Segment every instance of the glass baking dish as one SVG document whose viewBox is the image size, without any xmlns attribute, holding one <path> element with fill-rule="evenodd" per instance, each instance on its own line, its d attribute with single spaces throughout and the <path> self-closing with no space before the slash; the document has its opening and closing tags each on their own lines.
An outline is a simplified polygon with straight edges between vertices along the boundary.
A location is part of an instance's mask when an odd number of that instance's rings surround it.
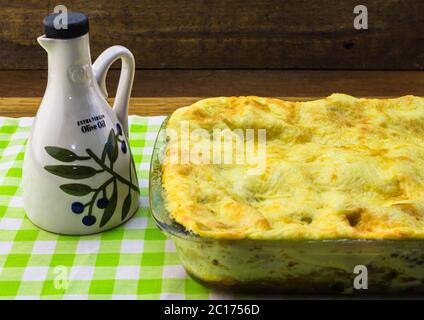
<svg viewBox="0 0 424 320">
<path fill-rule="evenodd" d="M 158 134 L 152 156 L 150 172 L 150 204 L 152 215 L 158 226 L 166 235 L 174 241 L 178 255 L 187 272 L 197 281 L 207 286 L 236 292 L 311 293 L 403 293 L 411 294 L 424 293 L 424 240 L 317 240 L 312 241 L 300 240 L 226 240 L 205 238 L 186 231 L 184 227 L 176 223 L 169 215 L 164 204 L 164 193 L 161 180 L 162 175 L 161 164 L 167 143 L 166 130 L 167 119 L 165 120 Z"/>
</svg>

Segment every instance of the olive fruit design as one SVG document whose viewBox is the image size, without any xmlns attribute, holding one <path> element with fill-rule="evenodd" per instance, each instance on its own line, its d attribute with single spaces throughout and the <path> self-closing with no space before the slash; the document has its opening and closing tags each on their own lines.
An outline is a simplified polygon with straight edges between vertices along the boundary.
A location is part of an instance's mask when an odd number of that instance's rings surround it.
<svg viewBox="0 0 424 320">
<path fill-rule="evenodd" d="M 90 178 L 100 173 L 106 172 L 109 174 L 107 180 L 99 186 L 94 188 L 88 185 L 79 183 L 70 183 L 61 185 L 60 189 L 71 196 L 80 197 L 91 195 L 91 199 L 84 203 L 79 200 L 72 202 L 71 209 L 72 213 L 79 215 L 85 213 L 82 219 L 82 223 L 86 226 L 91 226 L 95 224 L 97 220 L 93 213 L 94 205 L 102 212 L 100 223 L 101 228 L 112 218 L 116 210 L 118 199 L 118 183 L 123 184 L 127 186 L 127 194 L 121 208 L 121 220 L 123 220 L 128 216 L 132 201 L 138 201 L 139 189 L 137 185 L 133 183 L 133 172 L 137 180 L 134 161 L 127 145 L 121 125 L 118 123 L 116 126 L 116 133 L 112 127 L 100 157 L 95 154 L 91 149 L 86 149 L 86 155 L 81 156 L 70 150 L 55 146 L 46 146 L 45 149 L 50 156 L 59 161 L 67 163 L 73 162 L 73 164 L 65 165 L 48 165 L 44 167 L 49 173 L 65 178 L 74 180 L 78 180 Z M 129 175 L 129 180 L 118 174 L 114 169 L 114 163 L 118 160 L 119 148 L 123 154 L 130 152 Z M 74 164 L 76 161 L 94 161 L 96 167 Z M 119 142 L 120 148 L 117 147 Z"/>
<path fill-rule="evenodd" d="M 71 208 L 74 213 L 79 214 L 83 212 L 84 210 L 84 205 L 80 202 L 76 202 L 72 203 L 72 204 Z"/>
</svg>

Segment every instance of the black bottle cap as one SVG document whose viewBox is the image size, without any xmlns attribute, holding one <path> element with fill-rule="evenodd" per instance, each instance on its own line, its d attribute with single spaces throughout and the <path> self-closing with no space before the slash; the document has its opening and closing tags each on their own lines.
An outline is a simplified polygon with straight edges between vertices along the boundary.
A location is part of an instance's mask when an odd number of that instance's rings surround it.
<svg viewBox="0 0 424 320">
<path fill-rule="evenodd" d="M 44 30 L 46 38 L 65 39 L 75 38 L 83 35 L 89 32 L 89 22 L 87 16 L 81 13 L 75 12 L 68 12 L 66 13 L 56 13 L 48 15 L 44 20 Z M 67 14 L 67 20 L 64 18 L 57 17 L 60 15 L 64 15 Z M 67 26 L 67 29 L 63 28 Z M 68 23 L 65 25 L 66 21 Z"/>
</svg>

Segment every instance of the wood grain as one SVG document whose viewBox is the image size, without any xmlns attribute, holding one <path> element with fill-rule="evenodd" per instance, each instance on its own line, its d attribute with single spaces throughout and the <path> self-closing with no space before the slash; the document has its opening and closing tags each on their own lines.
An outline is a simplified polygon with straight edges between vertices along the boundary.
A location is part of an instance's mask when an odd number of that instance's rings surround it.
<svg viewBox="0 0 424 320">
<path fill-rule="evenodd" d="M 335 92 L 340 92 L 358 96 L 399 96 L 409 94 L 424 96 L 424 72 L 420 71 L 357 71 L 335 70 L 330 71 L 320 70 L 137 70 L 132 93 L 132 97 L 177 97 L 202 96 L 206 97 L 215 96 L 249 95 L 270 96 L 326 96 Z M 0 97 L 34 97 L 43 96 L 47 80 L 47 72 L 43 70 L 35 70 L 17 71 L 7 70 L 0 72 Z M 118 70 L 111 70 L 107 77 L 108 92 L 114 97 L 119 74 Z"/>
<path fill-rule="evenodd" d="M 177 97 L 169 98 L 163 97 L 165 98 L 131 98 L 130 105 L 129 114 L 149 116 L 160 115 L 166 115 L 172 113 L 172 111 L 180 107 L 188 105 L 202 98 L 200 97 Z M 14 98 L 0 98 L 0 116 L 11 117 L 20 117 L 35 116 L 41 101 L 41 98 L 37 97 L 32 98 L 24 97 L 16 97 Z M 114 99 L 108 99 L 108 103 L 112 104 Z"/>
<path fill-rule="evenodd" d="M 135 55 L 138 68 L 237 68 L 388 69 L 424 69 L 424 14 L 424 0 L 363 0 L 358 2 L 367 6 L 369 13 L 369 30 L 357 30 L 353 28 L 353 8 L 358 4 L 357 0 L 234 0 L 230 1 L 222 0 L 161 0 L 120 1 L 100 0 L 93 1 L 72 0 L 65 2 L 69 10 L 86 12 L 90 17 L 92 54 L 94 58 L 107 47 L 114 44 L 126 45 Z M 53 10 L 55 1 L 31 0 L 0 0 L 0 69 L 35 69 L 46 68 L 46 55 L 36 42 L 36 37 L 42 34 L 42 21 L 44 16 Z"/>
</svg>

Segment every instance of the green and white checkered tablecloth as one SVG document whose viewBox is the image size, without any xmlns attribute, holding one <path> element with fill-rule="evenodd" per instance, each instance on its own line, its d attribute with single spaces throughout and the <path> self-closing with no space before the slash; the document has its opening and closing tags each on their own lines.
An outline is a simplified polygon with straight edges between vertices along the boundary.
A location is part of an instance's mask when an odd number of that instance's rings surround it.
<svg viewBox="0 0 424 320">
<path fill-rule="evenodd" d="M 141 189 L 141 207 L 135 216 L 125 224 L 108 232 L 89 236 L 62 236 L 40 230 L 27 219 L 23 206 L 21 181 L 23 161 L 26 141 L 30 131 L 33 118 L 0 118 L 0 299 L 200 299 L 229 297 L 203 287 L 187 276 L 179 261 L 172 241 L 167 239 L 156 227 L 150 215 L 148 207 L 148 175 L 150 158 L 157 132 L 164 117 L 143 117 L 131 116 L 129 121 L 130 127 L 130 143 L 138 171 L 139 182 Z"/>
</svg>

